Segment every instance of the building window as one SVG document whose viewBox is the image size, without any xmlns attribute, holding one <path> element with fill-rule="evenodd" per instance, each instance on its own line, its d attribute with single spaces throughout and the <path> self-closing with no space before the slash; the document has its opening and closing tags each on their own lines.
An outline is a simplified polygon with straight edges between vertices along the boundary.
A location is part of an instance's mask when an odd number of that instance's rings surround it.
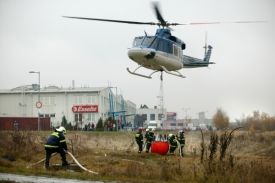
<svg viewBox="0 0 275 183">
<path fill-rule="evenodd" d="M 40 101 L 41 101 L 43 105 L 55 105 L 55 97 L 40 97 Z"/>
<path fill-rule="evenodd" d="M 176 126 L 176 123 L 171 123 L 170 126 Z"/>
<path fill-rule="evenodd" d="M 40 114 L 39 117 L 55 117 L 55 114 Z"/>
<path fill-rule="evenodd" d="M 80 121 L 81 122 L 83 117 L 82 116 L 84 115 L 80 114 L 75 114 L 75 120 L 76 122 Z"/>
<path fill-rule="evenodd" d="M 147 120 L 147 114 L 142 114 L 142 118 L 144 122 L 145 121 Z"/>
<path fill-rule="evenodd" d="M 162 114 L 158 114 L 158 120 L 161 120 L 162 118 Z"/>
<path fill-rule="evenodd" d="M 95 114 L 93 113 L 88 113 L 88 121 L 91 122 L 95 122 Z"/>
<path fill-rule="evenodd" d="M 97 104 L 96 98 L 98 97 L 96 96 L 87 96 L 87 103 L 90 104 Z"/>
<path fill-rule="evenodd" d="M 178 126 L 183 126 L 183 123 L 178 123 Z"/>
<path fill-rule="evenodd" d="M 75 96 L 75 102 L 73 103 L 78 104 L 83 104 L 83 96 Z"/>
<path fill-rule="evenodd" d="M 155 114 L 150 114 L 150 120 L 155 120 Z"/>
<path fill-rule="evenodd" d="M 173 115 L 169 114 L 169 116 L 167 113 L 167 120 L 174 120 L 174 119 Z"/>
</svg>

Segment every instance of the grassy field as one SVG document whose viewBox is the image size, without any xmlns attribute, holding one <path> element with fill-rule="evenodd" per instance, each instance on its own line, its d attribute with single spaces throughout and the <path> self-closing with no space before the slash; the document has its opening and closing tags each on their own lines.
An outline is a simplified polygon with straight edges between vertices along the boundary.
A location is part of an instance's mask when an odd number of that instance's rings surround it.
<svg viewBox="0 0 275 183">
<path fill-rule="evenodd" d="M 11 162 L 2 158 L 0 160 L 0 172 L 21 174 L 26 175 L 40 175 L 52 177 L 68 178 L 84 180 L 118 181 L 122 182 L 145 183 L 158 183 L 165 182 L 169 183 L 180 182 L 240 182 L 244 183 L 259 182 L 275 182 L 275 132 L 269 132 L 253 133 L 241 131 L 235 131 L 231 134 L 228 132 L 217 131 L 213 132 L 205 131 L 201 133 L 200 131 L 185 132 L 186 142 L 184 150 L 185 156 L 181 158 L 177 150 L 175 155 L 169 155 L 163 156 L 156 154 L 143 152 L 140 154 L 137 153 L 137 145 L 134 138 L 135 132 L 67 132 L 66 138 L 70 153 L 74 154 L 75 158 L 88 169 L 99 173 L 98 175 L 87 172 L 71 172 L 63 170 L 55 171 L 57 170 L 46 171 L 43 167 L 43 163 L 32 165 L 45 158 L 45 151 L 43 147 L 45 142 L 52 132 L 10 132 L 0 131 L 0 154 L 15 158 L 16 161 Z M 50 164 L 61 164 L 61 157 L 57 155 L 51 158 Z M 71 163 L 73 160 L 68 155 L 67 160 Z"/>
</svg>

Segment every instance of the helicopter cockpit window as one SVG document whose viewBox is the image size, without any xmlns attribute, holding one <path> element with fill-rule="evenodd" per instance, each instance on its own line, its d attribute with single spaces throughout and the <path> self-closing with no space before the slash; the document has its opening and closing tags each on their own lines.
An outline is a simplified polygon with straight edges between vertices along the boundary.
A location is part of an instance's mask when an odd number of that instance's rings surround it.
<svg viewBox="0 0 275 183">
<path fill-rule="evenodd" d="M 150 37 L 151 36 L 147 36 L 146 38 L 145 36 L 144 42 L 143 40 L 142 45 L 146 45 L 151 47 L 154 48 L 156 47 L 156 40 L 154 36 Z"/>
<path fill-rule="evenodd" d="M 132 46 L 135 47 L 133 46 L 141 45 L 143 38 L 144 37 L 136 37 L 133 42 Z"/>
</svg>

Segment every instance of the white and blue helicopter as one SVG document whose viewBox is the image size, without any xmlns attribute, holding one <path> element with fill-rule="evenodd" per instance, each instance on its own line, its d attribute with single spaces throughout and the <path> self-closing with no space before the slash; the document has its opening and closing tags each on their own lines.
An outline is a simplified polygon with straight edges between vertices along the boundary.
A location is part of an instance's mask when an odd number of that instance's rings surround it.
<svg viewBox="0 0 275 183">
<path fill-rule="evenodd" d="M 205 55 L 203 59 L 198 59 L 190 56 L 184 55 L 182 50 L 185 50 L 186 45 L 183 41 L 176 37 L 171 34 L 171 30 L 170 26 L 185 25 L 210 24 L 217 24 L 221 22 L 195 23 L 184 24 L 174 23 L 169 23 L 164 20 L 160 12 L 156 3 L 153 4 L 157 18 L 159 22 L 158 23 L 150 22 L 142 22 L 128 21 L 116 20 L 104 19 L 90 18 L 78 17 L 64 16 L 62 17 L 69 18 L 110 22 L 131 24 L 148 25 L 155 25 L 159 26 L 154 36 L 148 36 L 146 32 L 144 36 L 139 36 L 134 38 L 133 45 L 128 51 L 128 57 L 139 65 L 133 72 L 127 68 L 128 72 L 135 75 L 147 78 L 151 78 L 152 74 L 159 72 L 165 71 L 166 73 L 174 75 L 179 77 L 186 78 L 178 71 L 184 68 L 194 68 L 207 67 L 211 64 L 216 64 L 213 62 L 209 62 L 212 50 L 212 46 L 205 45 Z M 147 76 L 136 72 L 141 67 L 148 68 L 146 69 L 155 70 L 151 74 Z M 234 22 L 237 23 L 251 23 L 251 20 L 246 22 Z"/>
</svg>

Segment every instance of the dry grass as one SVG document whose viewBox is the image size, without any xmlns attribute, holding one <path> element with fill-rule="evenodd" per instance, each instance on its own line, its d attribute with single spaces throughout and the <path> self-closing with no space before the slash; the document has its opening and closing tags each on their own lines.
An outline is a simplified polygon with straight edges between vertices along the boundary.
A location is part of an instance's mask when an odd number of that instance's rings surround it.
<svg viewBox="0 0 275 183">
<path fill-rule="evenodd" d="M 40 160 L 45 158 L 45 152 L 43 146 L 45 141 L 52 132 L 23 132 L 17 133 L 0 131 L 0 155 L 11 155 L 17 160 L 14 162 L 10 162 L 4 159 L 0 158 L 0 172 L 6 172 L 30 175 L 46 175 L 50 177 L 56 177 L 80 179 L 85 180 L 113 180 L 125 182 L 141 183 L 168 182 L 166 183 L 181 182 L 266 182 L 275 182 L 275 132 L 254 133 L 235 131 L 234 136 L 226 152 L 225 158 L 221 161 L 216 155 L 211 154 L 210 144 L 213 143 L 210 132 L 203 132 L 205 148 L 204 153 L 204 158 L 203 162 L 200 155 L 201 149 L 202 136 L 200 132 L 190 132 L 186 133 L 186 145 L 184 148 L 185 157 L 180 158 L 178 151 L 175 156 L 162 156 L 145 152 L 138 154 L 134 136 L 135 132 L 68 132 L 66 137 L 69 149 L 80 163 L 85 164 L 87 169 L 94 171 L 99 172 L 99 176 L 85 172 L 68 172 L 63 170 L 57 171 L 45 171 L 43 168 L 43 163 L 31 166 Z M 58 154 L 50 159 L 51 164 L 61 163 L 61 159 Z M 216 132 L 219 137 L 224 132 Z M 220 152 L 212 146 L 216 153 Z M 211 156 L 211 163 L 209 164 L 209 156 Z M 68 162 L 72 160 L 68 155 Z"/>
</svg>

